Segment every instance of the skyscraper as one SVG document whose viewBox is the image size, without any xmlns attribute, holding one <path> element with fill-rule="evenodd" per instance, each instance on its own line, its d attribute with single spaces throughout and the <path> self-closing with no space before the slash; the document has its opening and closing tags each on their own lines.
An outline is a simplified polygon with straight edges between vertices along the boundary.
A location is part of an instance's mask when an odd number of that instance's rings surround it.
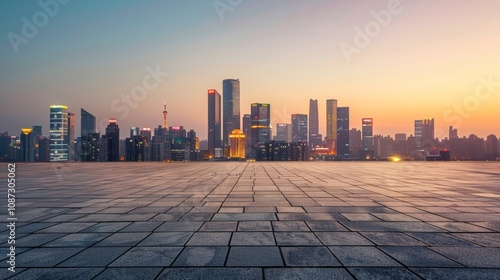
<svg viewBox="0 0 500 280">
<path fill-rule="evenodd" d="M 75 136 L 74 132 L 75 128 L 75 120 L 74 113 L 72 113 L 68 112 L 68 132 L 67 136 L 68 150 L 68 160 L 73 161 L 75 158 Z"/>
<path fill-rule="evenodd" d="M 337 100 L 333 99 L 329 99 L 326 103 L 326 111 L 327 133 L 327 147 L 329 151 L 329 155 L 330 154 L 336 155 L 337 153 L 337 146 L 336 148 L 337 140 Z"/>
<path fill-rule="evenodd" d="M 85 136 L 90 133 L 95 133 L 96 131 L 96 117 L 87 111 L 85 109 L 81 108 L 81 136 Z"/>
<path fill-rule="evenodd" d="M 307 136 L 308 132 L 307 128 L 308 120 L 308 116 L 304 114 L 292 114 L 291 116 L 292 132 L 292 142 L 298 142 L 307 141 Z"/>
<path fill-rule="evenodd" d="M 423 129 L 423 121 L 421 120 L 415 120 L 414 123 L 414 128 L 415 146 L 416 150 L 418 150 L 422 149 L 422 145 Z"/>
<path fill-rule="evenodd" d="M 450 126 L 449 129 L 449 139 L 458 139 L 458 130 L 455 128 L 454 130 L 453 126 Z"/>
<path fill-rule="evenodd" d="M 119 132 L 119 127 L 118 127 L 116 119 L 112 118 L 110 118 L 108 124 L 106 128 L 106 134 L 105 136 L 107 144 L 107 160 L 110 161 L 119 161 L 120 159 L 120 152 L 119 145 L 120 147 Z"/>
<path fill-rule="evenodd" d="M 215 149 L 221 147 L 221 97 L 219 93 L 214 89 L 209 89 L 208 92 L 208 151 L 210 159 L 215 157 Z"/>
<path fill-rule="evenodd" d="M 314 147 L 320 145 L 321 145 L 321 137 L 318 137 L 319 133 L 319 127 L 318 106 L 318 101 L 316 100 L 310 99 L 309 110 L 309 142 L 309 146 Z"/>
<path fill-rule="evenodd" d="M 42 131 L 42 126 L 40 125 L 36 125 L 32 126 L 32 133 L 35 139 L 43 136 Z"/>
<path fill-rule="evenodd" d="M 354 157 L 358 157 L 360 152 L 362 149 L 362 140 L 361 131 L 356 129 L 357 128 L 352 128 L 349 133 L 349 142 L 350 154 Z"/>
<path fill-rule="evenodd" d="M 345 157 L 345 156 L 349 156 L 349 150 L 350 152 L 349 145 L 349 107 L 338 107 L 337 110 L 337 155 Z"/>
<path fill-rule="evenodd" d="M 20 160 L 23 162 L 34 162 L 35 160 L 35 141 L 33 133 L 31 128 L 22 128 L 22 132 L 20 136 L 21 145 L 20 150 L 21 156 Z"/>
<path fill-rule="evenodd" d="M 266 142 L 271 140 L 270 113 L 270 104 L 257 103 L 253 103 L 251 106 L 251 149 L 251 157 L 255 158 L 259 149 L 258 145 Z"/>
<path fill-rule="evenodd" d="M 63 105 L 51 105 L 50 108 L 50 161 L 68 161 L 68 148 L 69 144 L 68 141 L 68 117 L 67 106 Z"/>
<path fill-rule="evenodd" d="M 365 151 L 373 151 L 374 147 L 373 146 L 373 118 L 363 118 L 362 121 L 362 149 Z"/>
<path fill-rule="evenodd" d="M 224 79 L 223 82 L 223 143 L 224 147 L 230 146 L 229 135 L 235 129 L 240 129 L 240 83 L 238 79 Z"/>
<path fill-rule="evenodd" d="M 422 122 L 422 147 L 427 149 L 431 149 L 435 147 L 434 130 L 434 121 L 433 117 L 428 119 L 423 119 Z"/>
<path fill-rule="evenodd" d="M 249 114 L 244 114 L 242 122 L 242 128 L 243 132 L 245 135 L 245 145 L 246 149 L 245 153 L 247 157 L 248 156 L 251 154 L 251 149 L 250 145 L 251 141 L 251 115 Z"/>
</svg>

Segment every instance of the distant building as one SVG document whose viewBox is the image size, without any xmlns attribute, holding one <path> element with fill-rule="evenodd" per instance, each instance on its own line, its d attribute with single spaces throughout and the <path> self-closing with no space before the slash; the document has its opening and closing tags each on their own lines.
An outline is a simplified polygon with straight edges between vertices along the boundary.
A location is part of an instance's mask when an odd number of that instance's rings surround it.
<svg viewBox="0 0 500 280">
<path fill-rule="evenodd" d="M 87 111 L 85 109 L 81 108 L 81 136 L 85 136 L 90 133 L 96 133 L 96 117 Z"/>
<path fill-rule="evenodd" d="M 458 139 L 458 130 L 455 128 L 454 130 L 453 126 L 450 126 L 449 129 L 449 139 Z"/>
<path fill-rule="evenodd" d="M 209 157 L 214 159 L 215 155 L 215 148 L 221 148 L 221 97 L 219 93 L 214 89 L 209 89 L 208 92 L 208 149 Z"/>
<path fill-rule="evenodd" d="M 230 141 L 229 136 L 234 129 L 240 129 L 240 81 L 237 79 L 224 79 L 223 82 L 223 146 L 226 147 L 230 145 Z"/>
<path fill-rule="evenodd" d="M 35 160 L 35 141 L 33 133 L 31 128 L 22 128 L 22 132 L 20 136 L 21 145 L 20 150 L 21 156 L 20 161 L 25 162 L 34 162 Z"/>
<path fill-rule="evenodd" d="M 270 104 L 258 103 L 252 103 L 251 106 L 251 133 L 250 131 L 251 138 L 251 157 L 255 159 L 259 149 L 260 151 L 259 145 L 271 140 L 271 136 L 270 115 Z"/>
<path fill-rule="evenodd" d="M 337 155 L 343 157 L 349 157 L 350 153 L 349 140 L 349 107 L 338 107 L 337 110 Z"/>
<path fill-rule="evenodd" d="M 376 158 L 387 158 L 393 156 L 393 152 L 394 140 L 389 136 L 383 137 L 385 136 L 380 135 L 376 135 L 374 138 L 374 154 Z"/>
<path fill-rule="evenodd" d="M 310 99 L 309 110 L 309 134 L 308 136 L 309 146 L 313 147 L 320 146 L 322 141 L 321 136 L 318 137 L 319 133 L 319 127 L 318 106 L 318 101 L 316 100 Z"/>
<path fill-rule="evenodd" d="M 139 135 L 144 137 L 145 144 L 145 150 L 144 161 L 150 161 L 150 156 L 152 147 L 151 145 L 152 139 L 152 135 L 151 128 L 142 128 Z"/>
<path fill-rule="evenodd" d="M 100 140 L 101 138 L 100 133 L 88 133 L 84 136 L 81 136 L 81 161 L 85 161 L 94 162 L 99 161 L 99 148 Z"/>
<path fill-rule="evenodd" d="M 120 149 L 119 128 L 116 119 L 112 118 L 110 118 L 108 124 L 106 128 L 106 134 L 105 136 L 107 144 L 107 161 L 119 161 L 120 159 Z"/>
<path fill-rule="evenodd" d="M 245 135 L 242 131 L 238 129 L 234 129 L 230 135 L 229 134 L 230 144 L 230 158 L 235 158 L 244 159 L 246 156 L 246 139 Z"/>
<path fill-rule="evenodd" d="M 356 129 L 357 128 L 352 128 L 349 132 L 349 142 L 350 154 L 354 157 L 358 157 L 360 152 L 362 149 L 362 136 L 361 131 Z"/>
<path fill-rule="evenodd" d="M 125 159 L 128 161 L 145 161 L 146 157 L 146 152 L 148 148 L 147 146 L 148 142 L 146 140 L 144 136 L 138 135 L 136 135 L 125 139 L 126 145 L 126 152 Z"/>
<path fill-rule="evenodd" d="M 308 136 L 308 131 L 307 127 L 308 123 L 308 116 L 305 114 L 293 114 L 291 115 L 292 135 L 292 142 L 296 142 L 305 141 L 307 142 Z"/>
<path fill-rule="evenodd" d="M 337 113 L 337 100 L 333 99 L 328 99 L 326 102 L 326 113 L 327 135 L 327 147 L 329 150 L 329 154 L 333 155 L 337 155 L 337 118 L 338 120 Z"/>
<path fill-rule="evenodd" d="M 359 157 L 363 159 L 373 159 L 374 157 L 374 153 L 373 132 L 373 119 L 371 118 L 363 118 L 362 121 L 362 151 L 360 156 Z"/>
<path fill-rule="evenodd" d="M 72 113 L 68 112 L 68 131 L 67 138 L 66 142 L 68 143 L 68 160 L 73 161 L 75 160 L 75 141 L 74 143 L 75 137 L 75 131 L 74 133 L 75 127 L 75 118 L 74 113 Z"/>
<path fill-rule="evenodd" d="M 68 151 L 69 147 L 69 138 L 68 117 L 67 106 L 63 105 L 51 105 L 50 108 L 50 161 L 68 161 L 69 153 Z"/>
<path fill-rule="evenodd" d="M 292 124 L 284 123 L 278 123 L 276 126 L 276 137 L 272 140 L 279 141 L 292 142 Z"/>
<path fill-rule="evenodd" d="M 247 157 L 250 155 L 251 151 L 251 114 L 244 114 L 243 118 L 242 119 L 242 130 L 246 137 L 245 136 L 245 140 L 246 152 L 245 153 Z"/>
</svg>

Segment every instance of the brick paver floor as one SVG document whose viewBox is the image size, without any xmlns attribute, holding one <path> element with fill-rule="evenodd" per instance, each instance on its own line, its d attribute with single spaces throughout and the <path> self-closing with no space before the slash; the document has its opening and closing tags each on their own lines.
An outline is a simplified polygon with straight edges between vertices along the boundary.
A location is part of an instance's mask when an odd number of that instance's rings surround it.
<svg viewBox="0 0 500 280">
<path fill-rule="evenodd" d="M 265 162 L 125 163 L 83 163 L 17 164 L 16 209 L 16 274 L 7 270 L 7 237 L 9 233 L 5 225 L 0 228 L 2 269 L 0 279 L 303 279 L 500 279 L 500 164 L 483 162 L 281 162 Z M 0 175 L 4 204 L 0 210 L 2 223 L 6 225 L 7 195 L 7 165 L 2 163 Z"/>
</svg>

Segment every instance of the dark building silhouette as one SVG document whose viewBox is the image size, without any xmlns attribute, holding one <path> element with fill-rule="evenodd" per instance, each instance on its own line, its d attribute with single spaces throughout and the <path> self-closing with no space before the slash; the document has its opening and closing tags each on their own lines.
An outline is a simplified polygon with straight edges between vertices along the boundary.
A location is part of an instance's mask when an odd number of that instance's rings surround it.
<svg viewBox="0 0 500 280">
<path fill-rule="evenodd" d="M 94 162 L 99 161 L 99 146 L 100 140 L 101 138 L 100 133 L 88 133 L 84 136 L 81 136 L 81 160 L 83 161 L 87 161 Z"/>
<path fill-rule="evenodd" d="M 116 119 L 110 118 L 108 124 L 106 128 L 106 133 L 105 138 L 107 149 L 107 161 L 119 161 L 120 159 L 120 149 L 119 128 Z"/>
<path fill-rule="evenodd" d="M 126 143 L 126 152 L 125 159 L 128 161 L 145 161 L 146 157 L 146 151 L 148 148 L 147 143 L 148 145 L 148 143 L 145 137 L 140 135 L 136 135 L 125 139 Z"/>
<path fill-rule="evenodd" d="M 349 143 L 350 153 L 354 158 L 358 158 L 361 150 L 362 150 L 362 136 L 361 131 L 355 128 L 352 128 L 349 132 Z"/>
<path fill-rule="evenodd" d="M 337 110 L 337 155 L 341 157 L 349 157 L 350 152 L 349 141 L 349 107 L 338 107 Z"/>
<path fill-rule="evenodd" d="M 306 141 L 307 143 L 308 131 L 307 127 L 308 123 L 308 116 L 305 114 L 292 114 L 291 116 L 292 138 L 292 142 Z"/>
<path fill-rule="evenodd" d="M 20 137 L 20 161 L 23 162 L 34 162 L 35 160 L 35 139 L 31 128 L 23 128 Z"/>
<path fill-rule="evenodd" d="M 68 112 L 68 122 L 67 120 L 68 126 L 68 132 L 66 136 L 66 141 L 68 144 L 68 160 L 73 161 L 74 161 L 75 157 L 75 131 L 74 133 L 75 127 L 75 118 L 74 113 Z"/>
<path fill-rule="evenodd" d="M 219 93 L 214 89 L 209 89 L 208 92 L 208 153 L 210 158 L 214 158 L 216 153 L 215 152 L 216 148 L 221 148 L 221 97 Z"/>
<path fill-rule="evenodd" d="M 363 118 L 362 121 L 362 150 L 360 153 L 359 158 L 369 160 L 374 158 L 374 152 L 373 131 L 373 119 L 371 118 Z"/>
<path fill-rule="evenodd" d="M 246 137 L 245 138 L 245 153 L 247 157 L 250 156 L 251 150 L 251 145 L 250 147 L 251 141 L 251 114 L 244 114 L 242 122 L 242 130 Z"/>
<path fill-rule="evenodd" d="M 230 146 L 229 135 L 235 129 L 240 129 L 240 81 L 237 79 L 224 79 L 223 82 L 223 143 L 224 147 Z"/>
<path fill-rule="evenodd" d="M 250 145 L 252 149 L 250 152 L 250 157 L 255 159 L 257 154 L 260 149 L 259 145 L 271 140 L 270 114 L 270 104 L 257 103 L 253 103 L 251 106 L 251 130 L 250 134 L 251 138 Z"/>
</svg>

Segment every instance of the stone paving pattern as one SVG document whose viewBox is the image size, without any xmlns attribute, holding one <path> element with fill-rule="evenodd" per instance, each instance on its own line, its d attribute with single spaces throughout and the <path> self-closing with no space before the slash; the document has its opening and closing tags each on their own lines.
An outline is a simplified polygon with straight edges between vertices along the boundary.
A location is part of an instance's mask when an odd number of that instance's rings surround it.
<svg viewBox="0 0 500 280">
<path fill-rule="evenodd" d="M 417 162 L 272 162 L 128 163 L 87 163 L 17 164 L 17 238 L 16 274 L 7 271 L 6 226 L 0 228 L 2 238 L 0 279 L 309 279 L 500 279 L 500 163 L 464 162 L 437 163 Z M 2 163 L 0 177 L 6 188 L 7 165 Z M 6 222 L 6 202 L 0 218 Z"/>
</svg>

